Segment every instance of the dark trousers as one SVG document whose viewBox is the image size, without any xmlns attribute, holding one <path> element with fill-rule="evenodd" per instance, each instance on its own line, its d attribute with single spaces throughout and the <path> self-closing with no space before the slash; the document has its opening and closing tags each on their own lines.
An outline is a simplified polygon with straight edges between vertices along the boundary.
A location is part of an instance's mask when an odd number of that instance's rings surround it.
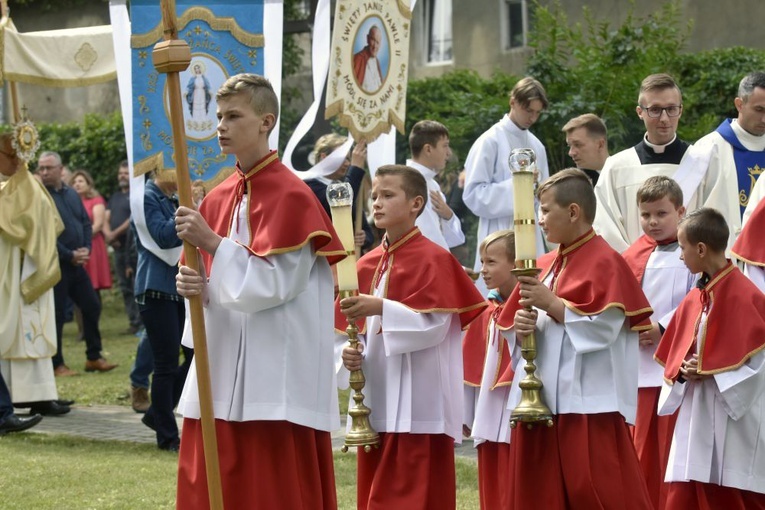
<svg viewBox="0 0 765 510">
<path fill-rule="evenodd" d="M 64 364 L 64 359 L 62 349 L 62 339 L 65 320 L 67 296 L 81 309 L 83 322 L 83 337 L 86 343 L 86 354 L 88 360 L 98 360 L 101 356 L 102 344 L 99 326 L 99 322 L 101 310 L 101 304 L 98 296 L 92 285 L 89 277 L 83 266 L 74 266 L 68 263 L 61 263 L 61 280 L 54 286 L 54 295 L 57 336 L 57 351 L 52 359 L 54 368 Z"/>
<path fill-rule="evenodd" d="M 169 300 L 146 297 L 144 305 L 139 306 L 154 358 L 154 371 L 151 386 L 151 406 L 147 413 L 149 421 L 153 422 L 156 429 L 157 443 L 160 448 L 166 448 L 178 443 L 179 435 L 174 415 L 174 410 L 178 403 L 192 359 L 193 350 L 183 347 L 185 361 L 179 367 L 179 351 L 185 316 L 184 303 Z"/>
<path fill-rule="evenodd" d="M 130 254 L 125 246 L 122 245 L 114 250 L 114 261 L 115 271 L 124 303 L 125 310 L 131 326 L 140 327 L 142 324 L 140 313 L 134 298 L 134 276 L 128 278 L 125 273 L 126 267 L 128 267 L 129 258 Z M 135 273 L 136 267 L 134 262 L 131 266 Z"/>
<path fill-rule="evenodd" d="M 10 394 L 6 384 L 1 373 L 0 376 L 0 424 L 6 419 L 14 414 L 14 409 L 12 403 Z"/>
</svg>

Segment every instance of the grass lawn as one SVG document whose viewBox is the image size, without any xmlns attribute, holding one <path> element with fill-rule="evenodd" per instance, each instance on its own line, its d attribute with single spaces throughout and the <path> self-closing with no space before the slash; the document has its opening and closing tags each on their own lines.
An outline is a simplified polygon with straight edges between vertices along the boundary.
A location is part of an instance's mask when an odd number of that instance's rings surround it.
<svg viewBox="0 0 765 510">
<path fill-rule="evenodd" d="M 158 450 L 154 446 L 119 442 L 94 441 L 78 438 L 27 433 L 19 433 L 0 437 L 0 489 L 3 510 L 104 510 L 173 509 L 175 500 L 176 455 Z M 339 510 L 355 509 L 355 454 L 335 452 L 335 470 Z M 457 458 L 458 508 L 468 510 L 479 508 L 475 463 L 469 460 Z"/>
<path fill-rule="evenodd" d="M 20 433 L 0 436 L 0 506 L 5 510 L 34 510 L 174 509 L 177 456 L 150 445 L 111 441 L 99 441 L 63 436 L 56 436 L 33 433 Z M 135 356 L 137 337 L 124 333 L 128 326 L 119 292 L 115 290 L 102 292 L 103 308 L 101 323 L 104 357 L 121 365 L 109 373 L 84 373 L 83 368 L 85 360 L 85 344 L 76 340 L 76 326 L 72 323 L 66 325 L 64 335 L 64 354 L 67 365 L 82 374 L 74 377 L 57 378 L 60 398 L 74 398 L 78 406 L 98 404 L 128 406 L 129 372 Z M 355 454 L 335 452 L 335 473 L 339 509 L 355 509 Z M 477 467 L 475 461 L 457 457 L 457 508 L 467 510 L 478 509 Z M 348 392 L 341 392 L 340 405 L 344 412 L 348 401 Z"/>
</svg>

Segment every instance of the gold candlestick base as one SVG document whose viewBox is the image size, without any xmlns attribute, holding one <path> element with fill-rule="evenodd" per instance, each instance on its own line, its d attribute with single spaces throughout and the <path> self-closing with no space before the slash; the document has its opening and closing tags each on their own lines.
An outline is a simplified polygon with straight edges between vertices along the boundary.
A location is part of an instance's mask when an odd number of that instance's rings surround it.
<svg viewBox="0 0 765 510">
<path fill-rule="evenodd" d="M 536 367 L 534 361 L 537 355 L 535 334 L 531 334 L 522 340 L 521 350 L 522 356 L 526 362 L 524 366 L 525 376 L 519 383 L 521 390 L 521 400 L 511 414 L 510 424 L 511 428 L 515 428 L 519 422 L 526 423 L 528 428 L 532 428 L 535 423 L 543 422 L 549 427 L 553 427 L 552 413 L 543 400 L 542 395 L 543 382 L 535 375 Z M 540 271 L 535 265 L 535 260 L 523 260 L 517 265 L 520 267 L 511 271 L 517 276 L 526 276 L 537 277 Z"/>
<path fill-rule="evenodd" d="M 363 402 L 365 397 L 362 392 L 366 382 L 363 372 L 361 369 L 350 372 L 350 386 L 354 391 L 353 398 L 355 405 L 347 412 L 352 421 L 350 429 L 346 435 L 344 444 L 340 450 L 347 452 L 350 447 L 363 447 L 364 452 L 370 452 L 372 447 L 379 448 L 380 442 L 379 434 L 373 429 L 369 421 L 371 410 Z M 349 339 L 350 347 L 356 349 L 359 343 L 358 338 L 358 328 L 354 322 L 349 322 L 346 329 Z M 358 291 L 340 291 L 340 298 L 343 299 L 356 295 Z"/>
</svg>

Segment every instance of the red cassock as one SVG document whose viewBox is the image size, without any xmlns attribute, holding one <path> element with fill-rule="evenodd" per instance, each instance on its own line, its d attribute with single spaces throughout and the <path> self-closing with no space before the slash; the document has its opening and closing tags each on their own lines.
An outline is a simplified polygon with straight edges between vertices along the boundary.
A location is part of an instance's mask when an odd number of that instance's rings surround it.
<svg viewBox="0 0 765 510">
<path fill-rule="evenodd" d="M 256 508 L 332 509 L 337 507 L 330 433 L 285 421 L 252 421 L 236 422 L 215 419 L 224 506 L 228 509 Z M 254 256 L 265 257 L 298 250 L 310 242 L 317 256 L 325 256 L 331 264 L 345 257 L 345 251 L 324 209 L 309 188 L 285 166 L 279 162 L 276 152 L 272 152 L 246 173 L 239 168 L 206 196 L 200 208 L 201 214 L 217 234 L 228 237 L 242 200 L 249 200 L 249 216 L 245 222 L 234 224 L 235 229 L 245 228 L 249 230 L 250 244 L 244 247 Z M 183 428 L 178 472 L 177 509 L 209 509 L 201 424 L 200 420 L 185 418 Z M 212 267 L 212 257 L 200 249 L 207 270 Z"/>
<path fill-rule="evenodd" d="M 510 499 L 507 508 L 584 509 L 648 509 L 652 507 L 625 420 L 619 412 L 603 412 L 592 414 L 561 414 L 553 416 L 553 428 L 537 425 L 530 429 L 522 425 L 514 429 L 510 445 L 509 485 Z M 540 258 L 537 263 L 542 269 L 540 280 L 544 281 L 552 273 L 551 288 L 568 309 L 580 315 L 598 315 L 611 308 L 619 308 L 624 312 L 629 328 L 636 331 L 647 328 L 652 311 L 637 281 L 622 257 L 591 230 L 583 237 Z M 507 329 L 513 328 L 515 312 L 520 308 L 517 286 L 498 319 L 499 328 Z M 546 340 L 543 334 L 538 334 L 538 347 Z"/>
<path fill-rule="evenodd" d="M 664 482 L 674 428 L 677 420 L 677 412 L 667 416 L 659 416 L 657 412 L 661 386 L 643 387 L 638 389 L 638 403 L 636 420 L 632 432 L 633 441 L 649 493 L 655 508 L 664 509 L 669 485 Z M 622 255 L 636 278 L 641 285 L 649 258 L 659 244 L 647 235 L 643 235 L 625 251 Z M 672 239 L 661 244 L 677 241 Z"/>
<path fill-rule="evenodd" d="M 383 297 L 396 301 L 419 313 L 457 313 L 464 330 L 488 305 L 459 263 L 450 253 L 428 239 L 416 227 L 390 246 L 385 242 L 362 257 L 357 264 L 359 288 L 364 293 L 375 294 L 379 285 L 385 285 Z M 382 432 L 380 447 L 368 453 L 358 452 L 357 506 L 360 510 L 419 509 L 440 509 L 447 510 L 455 508 L 456 488 L 454 457 L 454 438 L 444 434 Z M 348 322 L 336 303 L 335 328 L 343 333 Z"/>
</svg>

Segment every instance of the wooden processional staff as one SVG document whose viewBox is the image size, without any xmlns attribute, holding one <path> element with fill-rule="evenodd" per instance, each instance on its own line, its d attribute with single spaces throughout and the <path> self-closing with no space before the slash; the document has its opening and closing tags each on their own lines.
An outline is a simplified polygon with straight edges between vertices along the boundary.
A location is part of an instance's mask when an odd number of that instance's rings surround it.
<svg viewBox="0 0 765 510">
<path fill-rule="evenodd" d="M 153 64 L 157 71 L 167 75 L 167 85 L 178 186 L 179 201 L 181 206 L 194 208 L 192 197 L 183 114 L 179 72 L 186 70 L 191 62 L 190 48 L 185 41 L 178 39 L 175 0 L 161 0 L 161 9 L 164 28 L 164 40 L 154 47 L 152 55 Z M 201 296 L 192 296 L 189 300 L 196 369 L 198 384 L 203 443 L 210 507 L 214 510 L 223 510 L 223 501 L 210 377 L 209 362 L 202 302 Z M 199 263 L 196 247 L 184 240 L 183 247 L 186 264 L 195 271 L 199 271 Z"/>
</svg>

